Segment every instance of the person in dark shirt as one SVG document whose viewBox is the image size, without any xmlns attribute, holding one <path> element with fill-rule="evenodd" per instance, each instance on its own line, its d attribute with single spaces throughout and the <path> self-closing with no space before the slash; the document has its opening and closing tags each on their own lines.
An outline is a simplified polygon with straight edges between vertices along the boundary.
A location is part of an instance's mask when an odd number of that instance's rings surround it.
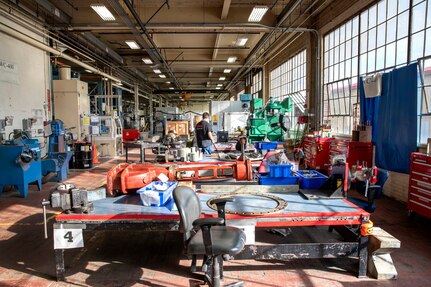
<svg viewBox="0 0 431 287">
<path fill-rule="evenodd" d="M 204 112 L 202 116 L 202 120 L 196 125 L 195 129 L 197 144 L 204 154 L 211 154 L 214 152 L 213 145 L 214 141 L 212 133 L 212 128 L 209 122 L 209 113 L 205 112 Z"/>
</svg>

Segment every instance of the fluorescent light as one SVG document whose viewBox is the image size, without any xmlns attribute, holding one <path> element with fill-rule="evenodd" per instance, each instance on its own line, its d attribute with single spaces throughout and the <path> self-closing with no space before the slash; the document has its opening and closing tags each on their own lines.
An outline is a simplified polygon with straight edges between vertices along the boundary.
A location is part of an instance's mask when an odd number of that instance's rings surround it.
<svg viewBox="0 0 431 287">
<path fill-rule="evenodd" d="M 230 63 L 234 63 L 237 59 L 237 57 L 233 56 L 232 56 L 228 58 L 227 62 Z"/>
<path fill-rule="evenodd" d="M 166 84 L 170 84 L 172 82 L 168 81 L 167 80 Z"/>
<path fill-rule="evenodd" d="M 267 12 L 268 8 L 267 6 L 255 6 L 252 11 L 248 19 L 249 22 L 260 22 L 265 14 Z"/>
<path fill-rule="evenodd" d="M 118 82 L 117 85 L 122 86 L 123 85 L 122 82 Z"/>
<path fill-rule="evenodd" d="M 221 81 L 223 81 L 227 78 L 225 77 L 220 77 L 219 80 Z"/>
<path fill-rule="evenodd" d="M 239 46 L 244 46 L 248 40 L 248 38 L 238 38 L 236 42 L 236 45 Z"/>
<path fill-rule="evenodd" d="M 142 61 L 146 64 L 153 64 L 153 61 L 149 58 L 142 58 Z"/>
<path fill-rule="evenodd" d="M 221 89 L 221 87 L 217 87 L 214 89 L 219 90 Z"/>
<path fill-rule="evenodd" d="M 217 84 L 217 87 L 219 87 L 223 86 L 223 84 Z"/>
<path fill-rule="evenodd" d="M 174 90 L 174 88 L 173 87 L 169 87 L 170 90 Z"/>
<path fill-rule="evenodd" d="M 154 73 L 159 74 L 161 73 L 160 69 L 153 69 Z"/>
<path fill-rule="evenodd" d="M 159 74 L 159 77 L 161 78 L 165 78 L 167 77 L 163 74 Z"/>
<path fill-rule="evenodd" d="M 129 40 L 124 42 L 132 49 L 140 49 L 140 47 L 135 41 Z"/>
<path fill-rule="evenodd" d="M 107 7 L 102 4 L 91 4 L 90 7 L 105 21 L 114 21 L 115 19 L 115 18 L 111 12 L 107 9 Z"/>
<path fill-rule="evenodd" d="M 91 70 L 85 69 L 85 72 L 89 73 L 93 73 Z"/>
<path fill-rule="evenodd" d="M 230 73 L 231 71 L 231 69 L 224 69 L 224 73 Z"/>
</svg>

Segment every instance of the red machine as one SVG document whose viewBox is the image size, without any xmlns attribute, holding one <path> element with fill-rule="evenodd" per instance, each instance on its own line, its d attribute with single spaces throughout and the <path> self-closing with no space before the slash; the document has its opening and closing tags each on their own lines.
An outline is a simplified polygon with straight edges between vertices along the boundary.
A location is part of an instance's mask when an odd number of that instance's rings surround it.
<svg viewBox="0 0 431 287">
<path fill-rule="evenodd" d="M 128 190 L 133 190 L 138 189 L 148 184 L 157 178 L 160 174 L 164 174 L 172 181 L 190 181 L 197 180 L 220 179 L 233 178 L 239 180 L 252 180 L 252 168 L 250 160 L 238 160 L 235 162 L 218 162 L 196 163 L 166 164 L 132 164 L 122 163 L 110 169 L 107 175 L 107 193 L 111 195 L 119 191 L 124 194 L 128 193 Z"/>
<path fill-rule="evenodd" d="M 139 130 L 135 129 L 124 129 L 122 134 L 122 138 L 123 142 L 131 141 L 135 141 L 139 139 L 140 137 Z"/>
</svg>

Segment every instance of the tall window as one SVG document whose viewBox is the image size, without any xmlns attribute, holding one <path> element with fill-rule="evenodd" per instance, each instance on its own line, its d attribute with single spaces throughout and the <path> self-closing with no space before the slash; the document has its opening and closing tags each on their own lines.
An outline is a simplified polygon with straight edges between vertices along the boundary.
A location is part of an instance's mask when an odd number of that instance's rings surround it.
<svg viewBox="0 0 431 287">
<path fill-rule="evenodd" d="M 296 128 L 298 116 L 303 115 L 305 108 L 304 106 L 306 101 L 306 51 L 305 49 L 300 52 L 270 72 L 270 96 L 274 98 L 274 100 L 282 101 L 288 97 L 292 97 L 293 109 L 289 116 L 290 121 L 289 128 Z"/>
<path fill-rule="evenodd" d="M 431 55 L 431 0 L 400 0 L 382 0 L 365 10 L 344 24 L 324 36 L 324 103 L 323 108 L 324 122 L 330 125 L 335 133 L 350 134 L 353 125 L 359 122 L 358 76 L 387 71 L 416 61 L 421 58 Z M 424 118 L 419 115 L 419 125 Z M 431 135 L 431 126 L 426 134 Z M 409 24 L 412 28 L 409 33 Z M 418 142 L 424 142 L 420 138 Z M 421 132 L 426 132 L 423 128 Z"/>
<path fill-rule="evenodd" d="M 262 82 L 263 74 L 262 70 L 261 70 L 252 76 L 252 81 L 251 92 L 253 96 L 253 98 L 259 98 L 259 92 L 263 91 L 262 90 Z"/>
</svg>

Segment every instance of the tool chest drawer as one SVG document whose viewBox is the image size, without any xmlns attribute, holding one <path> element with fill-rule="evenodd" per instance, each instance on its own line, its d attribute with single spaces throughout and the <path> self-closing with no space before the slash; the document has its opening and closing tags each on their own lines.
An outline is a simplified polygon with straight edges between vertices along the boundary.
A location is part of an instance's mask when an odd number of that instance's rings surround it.
<svg viewBox="0 0 431 287">
<path fill-rule="evenodd" d="M 431 218 L 431 157 L 425 154 L 419 153 L 411 153 L 410 166 L 409 190 L 408 199 L 408 208 L 410 212 L 416 212 L 424 216 Z"/>
<path fill-rule="evenodd" d="M 318 170 L 322 169 L 326 170 L 328 169 L 329 155 L 329 148 L 332 138 L 322 138 L 311 136 L 305 136 L 303 145 L 304 149 L 304 161 L 307 166 L 312 169 L 318 169 Z"/>
</svg>

